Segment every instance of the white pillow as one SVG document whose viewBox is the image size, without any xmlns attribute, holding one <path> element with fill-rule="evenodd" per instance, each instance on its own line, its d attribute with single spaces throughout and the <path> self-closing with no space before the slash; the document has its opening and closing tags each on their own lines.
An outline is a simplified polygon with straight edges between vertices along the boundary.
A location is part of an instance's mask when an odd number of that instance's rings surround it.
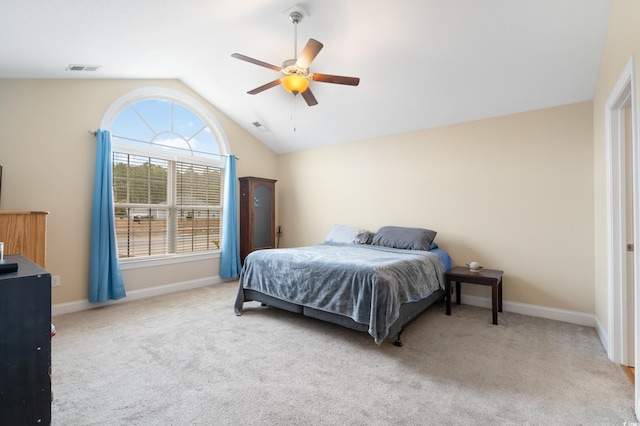
<svg viewBox="0 0 640 426">
<path fill-rule="evenodd" d="M 329 230 L 326 236 L 325 241 L 329 242 L 340 243 L 353 244 L 357 243 L 357 237 L 359 230 L 355 228 L 343 225 L 336 224 Z"/>
</svg>

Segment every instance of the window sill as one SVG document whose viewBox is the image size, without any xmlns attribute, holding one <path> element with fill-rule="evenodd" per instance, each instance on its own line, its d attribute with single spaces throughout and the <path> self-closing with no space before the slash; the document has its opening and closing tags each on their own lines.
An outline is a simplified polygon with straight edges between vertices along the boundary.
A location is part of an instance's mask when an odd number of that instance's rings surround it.
<svg viewBox="0 0 640 426">
<path fill-rule="evenodd" d="M 126 270 L 146 268 L 176 264 L 180 264 L 198 261 L 203 261 L 217 259 L 220 257 L 220 250 L 217 250 L 204 253 L 186 254 L 162 256 L 136 259 L 120 259 L 119 261 L 121 270 Z"/>
</svg>

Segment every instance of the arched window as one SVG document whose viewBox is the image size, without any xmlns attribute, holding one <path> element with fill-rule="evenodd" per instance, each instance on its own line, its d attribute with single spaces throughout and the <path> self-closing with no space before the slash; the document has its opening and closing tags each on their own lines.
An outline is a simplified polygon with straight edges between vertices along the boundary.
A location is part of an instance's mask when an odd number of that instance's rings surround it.
<svg viewBox="0 0 640 426">
<path fill-rule="evenodd" d="M 182 93 L 161 88 L 153 88 L 133 92 L 117 100 L 105 115 L 101 128 L 110 130 L 112 138 L 112 159 L 114 200 L 118 254 L 120 259 L 179 255 L 220 250 L 224 179 L 224 157 L 229 154 L 226 138 L 216 119 L 203 107 Z"/>
</svg>

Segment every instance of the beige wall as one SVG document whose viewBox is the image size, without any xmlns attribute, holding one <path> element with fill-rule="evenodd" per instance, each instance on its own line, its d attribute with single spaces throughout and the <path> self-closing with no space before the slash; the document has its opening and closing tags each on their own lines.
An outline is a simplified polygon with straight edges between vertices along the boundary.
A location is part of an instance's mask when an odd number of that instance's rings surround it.
<svg viewBox="0 0 640 426">
<path fill-rule="evenodd" d="M 95 137 L 88 133 L 88 129 L 97 128 L 110 105 L 122 95 L 142 87 L 159 86 L 180 91 L 194 98 L 210 110 L 221 124 L 227 136 L 232 152 L 241 158 L 237 163 L 237 175 L 253 175 L 273 178 L 277 176 L 277 158 L 275 154 L 179 81 L 173 80 L 0 80 L 0 163 L 3 167 L 2 210 L 30 210 L 49 211 L 47 268 L 52 274 L 61 276 L 62 286 L 53 289 L 53 304 L 87 299 L 91 200 L 95 154 Z M 219 274 L 219 262 L 210 260 L 186 264 L 122 271 L 127 290 L 133 290 L 184 281 L 214 278 Z"/>
<path fill-rule="evenodd" d="M 605 104 L 613 88 L 632 55 L 640 53 L 640 2 L 631 0 L 613 0 L 610 16 L 606 41 L 600 68 L 598 82 L 593 102 L 594 130 L 594 184 L 595 256 L 595 283 L 596 317 L 603 327 L 608 331 L 608 307 L 606 258 L 607 260 L 606 225 L 606 197 Z"/>
<path fill-rule="evenodd" d="M 590 312 L 594 311 L 592 264 L 593 230 L 591 103 L 586 103 L 296 153 L 277 156 L 179 81 L 169 80 L 0 80 L 0 163 L 5 167 L 1 206 L 5 210 L 49 210 L 48 271 L 62 278 L 62 287 L 52 289 L 54 304 L 87 299 L 90 206 L 96 140 L 86 130 L 98 127 L 107 108 L 121 96 L 140 87 L 161 86 L 185 92 L 209 108 L 222 125 L 234 153 L 240 157 L 237 174 L 277 178 L 278 222 L 283 228 L 282 247 L 318 243 L 332 223 L 344 223 L 373 230 L 388 224 L 431 227 L 439 232 L 437 241 L 452 254 L 457 264 L 478 260 L 486 266 L 505 269 L 505 300 Z M 218 275 L 218 262 L 205 262 L 123 271 L 128 290 L 133 290 Z"/>
<path fill-rule="evenodd" d="M 592 103 L 586 102 L 577 104 L 365 141 L 345 144 L 283 155 L 279 159 L 280 224 L 283 232 L 282 246 L 312 245 L 322 241 L 329 227 L 337 223 L 373 230 L 385 225 L 425 227 L 438 231 L 437 242 L 452 255 L 455 263 L 460 265 L 475 260 L 487 267 L 505 270 L 504 300 L 590 313 L 594 313 L 593 244 L 593 164 Z M 488 289 L 465 289 L 468 294 L 489 295 Z"/>
</svg>

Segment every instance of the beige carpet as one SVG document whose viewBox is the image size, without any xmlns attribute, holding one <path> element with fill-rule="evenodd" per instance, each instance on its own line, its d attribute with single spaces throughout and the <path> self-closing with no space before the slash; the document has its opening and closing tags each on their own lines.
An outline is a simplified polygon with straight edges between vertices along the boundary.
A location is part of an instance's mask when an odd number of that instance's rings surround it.
<svg viewBox="0 0 640 426">
<path fill-rule="evenodd" d="M 378 347 L 369 335 L 252 303 L 246 304 L 244 316 L 235 317 L 232 306 L 238 284 L 228 283 L 53 318 L 58 332 L 52 343 L 53 425 L 399 425 L 442 424 L 618 425 L 636 421 L 633 409 L 633 388 L 620 367 L 608 360 L 594 329 L 510 313 L 500 314 L 498 327 L 490 324 L 490 310 L 467 306 L 453 307 L 453 316 L 444 316 L 444 303 L 437 304 L 407 329 L 402 338 L 403 348 L 392 346 L 390 338 Z"/>
</svg>

